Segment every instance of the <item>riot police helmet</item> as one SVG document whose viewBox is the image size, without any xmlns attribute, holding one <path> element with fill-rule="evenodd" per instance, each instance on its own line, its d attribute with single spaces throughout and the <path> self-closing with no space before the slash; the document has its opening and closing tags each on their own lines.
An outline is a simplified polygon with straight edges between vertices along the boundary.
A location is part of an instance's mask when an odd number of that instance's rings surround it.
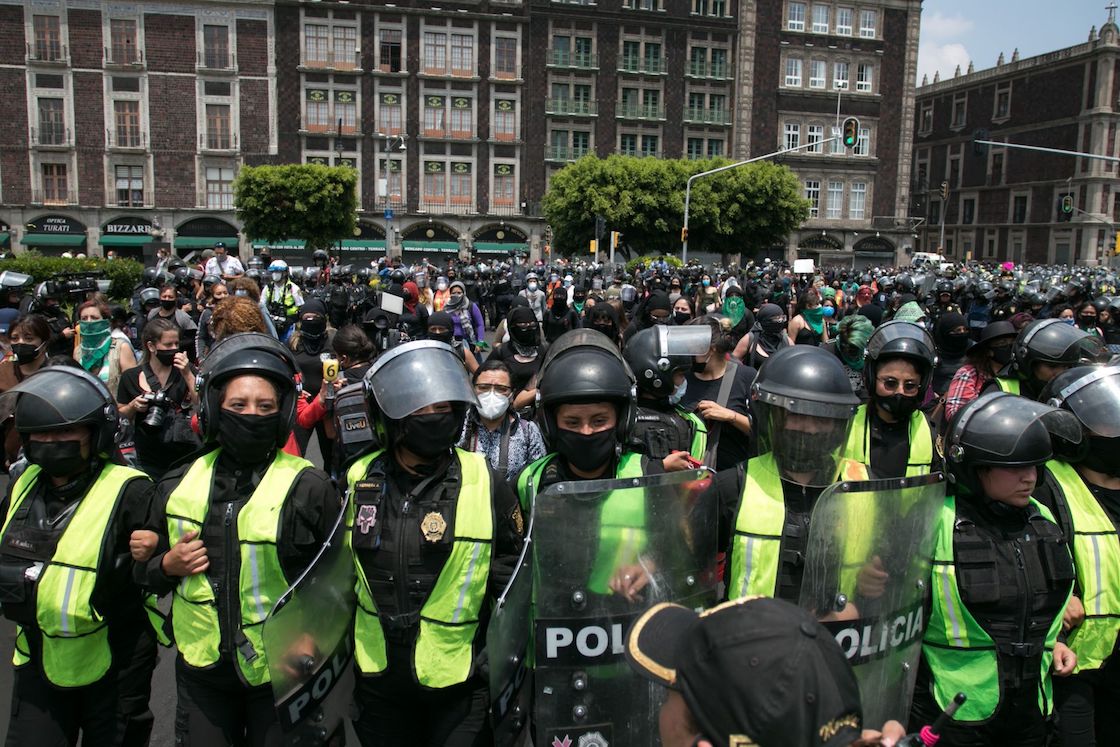
<svg viewBox="0 0 1120 747">
<path fill-rule="evenodd" d="M 146 287 L 140 291 L 139 296 L 138 296 L 141 307 L 158 305 L 160 301 L 160 290 L 155 287 Z"/>
<path fill-rule="evenodd" d="M 917 397 L 923 397 L 928 387 L 937 362 L 936 345 L 930 333 L 922 327 L 912 322 L 897 320 L 893 320 L 878 326 L 869 339 L 865 351 L 864 382 L 868 392 L 874 392 L 878 370 L 885 362 L 895 359 L 904 359 L 913 363 L 917 369 L 920 377 L 920 390 Z"/>
<path fill-rule="evenodd" d="M 403 286 L 407 280 L 407 276 L 402 268 L 396 267 L 389 274 L 389 281 L 391 284 Z"/>
<path fill-rule="evenodd" d="M 223 282 L 219 276 L 211 274 L 205 274 L 202 279 L 202 283 L 203 287 L 206 291 L 210 291 L 214 286 Z"/>
<path fill-rule="evenodd" d="M 674 377 L 678 374 L 689 370 L 695 357 L 707 354 L 711 346 L 712 330 L 709 325 L 687 325 L 681 326 L 655 325 L 639 331 L 628 341 L 623 351 L 623 357 L 633 373 L 639 390 L 660 399 L 668 397 L 676 387 Z"/>
<path fill-rule="evenodd" d="M 29 434 L 57 431 L 85 425 L 91 428 L 91 452 L 107 457 L 113 450 L 118 430 L 118 414 L 116 404 L 106 385 L 95 376 L 78 367 L 60 365 L 41 368 L 0 396 L 0 412 L 5 417 L 14 413 L 14 427 L 26 443 Z"/>
<path fill-rule="evenodd" d="M 942 295 L 949 295 L 951 298 L 955 289 L 952 280 L 944 278 L 937 281 L 935 285 L 935 294 L 939 297 Z"/>
<path fill-rule="evenodd" d="M 1036 385 L 1037 392 L 1046 382 L 1036 380 L 1035 364 L 1070 367 L 1093 361 L 1099 352 L 1099 346 L 1094 346 L 1094 336 L 1059 319 L 1034 320 L 1021 329 L 1013 345 L 1013 370 L 1019 378 Z"/>
<path fill-rule="evenodd" d="M 1091 365 L 1073 368 L 1060 374 L 1050 381 L 1043 390 L 1040 401 L 1072 412 L 1085 429 L 1085 439 L 1080 449 L 1064 444 L 1055 443 L 1056 450 L 1065 461 L 1081 461 L 1089 468 L 1109 475 L 1120 476 L 1120 413 L 1120 366 Z"/>
<path fill-rule="evenodd" d="M 613 341 L 599 331 L 591 329 L 577 329 L 564 333 L 549 347 L 537 375 L 537 403 L 542 434 L 548 443 L 553 443 L 557 431 L 556 410 L 560 405 L 600 402 L 614 402 L 618 409 L 616 435 L 619 442 L 624 442 L 632 426 L 635 415 L 636 387 L 634 376 Z"/>
<path fill-rule="evenodd" d="M 215 343 L 203 361 L 198 377 L 199 403 L 199 426 L 204 442 L 216 441 L 219 425 L 222 396 L 227 382 L 241 375 L 259 375 L 271 382 L 277 389 L 280 417 L 276 434 L 276 446 L 282 446 L 287 440 L 295 424 L 296 405 L 301 389 L 297 364 L 291 350 L 270 335 L 254 332 L 229 335 Z"/>
<path fill-rule="evenodd" d="M 329 262 L 329 255 L 324 249 L 317 249 L 312 252 L 312 260 L 315 265 L 322 266 L 326 266 Z"/>
</svg>

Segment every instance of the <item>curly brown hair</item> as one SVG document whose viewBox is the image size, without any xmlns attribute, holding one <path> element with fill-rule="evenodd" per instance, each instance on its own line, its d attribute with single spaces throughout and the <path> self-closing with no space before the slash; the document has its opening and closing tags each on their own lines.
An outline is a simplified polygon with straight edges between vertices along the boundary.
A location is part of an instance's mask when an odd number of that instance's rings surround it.
<svg viewBox="0 0 1120 747">
<path fill-rule="evenodd" d="M 258 304 L 246 297 L 229 296 L 218 303 L 214 308 L 210 321 L 213 337 L 215 342 L 233 334 L 245 332 L 256 332 L 268 334 L 268 330 Z"/>
<path fill-rule="evenodd" d="M 260 289 L 257 283 L 251 278 L 243 276 L 239 276 L 226 283 L 231 296 L 237 295 L 237 290 L 244 290 L 249 298 L 255 303 L 260 301 Z"/>
</svg>

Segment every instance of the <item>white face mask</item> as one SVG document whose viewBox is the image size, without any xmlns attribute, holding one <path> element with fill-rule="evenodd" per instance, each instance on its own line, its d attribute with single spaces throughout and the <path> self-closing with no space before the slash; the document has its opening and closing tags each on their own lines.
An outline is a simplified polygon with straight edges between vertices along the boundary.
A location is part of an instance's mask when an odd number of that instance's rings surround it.
<svg viewBox="0 0 1120 747">
<path fill-rule="evenodd" d="M 273 272 L 271 274 L 272 280 L 276 283 L 280 283 L 283 279 L 283 272 Z"/>
<path fill-rule="evenodd" d="M 674 405 L 678 404 L 683 398 L 687 389 L 687 378 L 676 388 L 669 398 L 669 402 Z"/>
<path fill-rule="evenodd" d="M 508 409 L 510 401 L 508 397 L 499 394 L 495 392 L 487 392 L 478 396 L 479 403 L 478 410 L 481 417 L 487 420 L 496 420 L 505 414 Z"/>
</svg>

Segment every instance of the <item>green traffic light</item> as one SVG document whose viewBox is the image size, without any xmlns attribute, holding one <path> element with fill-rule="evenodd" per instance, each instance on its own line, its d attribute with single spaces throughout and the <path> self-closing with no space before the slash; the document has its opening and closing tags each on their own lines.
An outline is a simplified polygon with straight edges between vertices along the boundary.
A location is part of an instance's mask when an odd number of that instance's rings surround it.
<svg viewBox="0 0 1120 747">
<path fill-rule="evenodd" d="M 845 147 L 850 148 L 854 148 L 858 143 L 859 121 L 855 118 L 844 119 L 842 141 Z"/>
</svg>

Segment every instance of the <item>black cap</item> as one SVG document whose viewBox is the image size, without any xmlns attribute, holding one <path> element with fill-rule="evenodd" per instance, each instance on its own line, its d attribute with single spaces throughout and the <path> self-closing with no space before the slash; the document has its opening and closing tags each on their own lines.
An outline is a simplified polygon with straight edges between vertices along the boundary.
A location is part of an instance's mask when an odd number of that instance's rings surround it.
<svg viewBox="0 0 1120 747">
<path fill-rule="evenodd" d="M 698 613 L 676 604 L 662 603 L 648 610 L 636 623 L 629 636 L 625 654 L 632 667 L 647 678 L 680 692 L 704 737 L 719 747 L 754 743 L 763 747 L 840 747 L 861 737 L 862 711 L 857 680 L 839 645 L 811 614 L 787 602 L 769 598 L 744 598 Z"/>
</svg>

